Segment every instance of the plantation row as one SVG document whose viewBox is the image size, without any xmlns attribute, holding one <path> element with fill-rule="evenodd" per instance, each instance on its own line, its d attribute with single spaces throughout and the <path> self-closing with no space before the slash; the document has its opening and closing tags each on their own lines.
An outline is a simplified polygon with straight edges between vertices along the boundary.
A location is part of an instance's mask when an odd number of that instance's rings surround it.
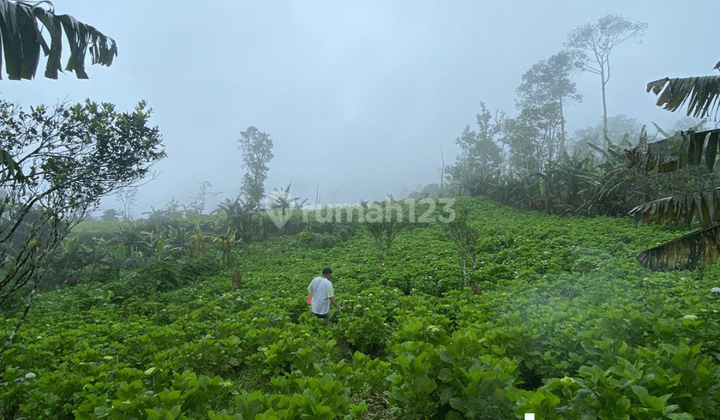
<svg viewBox="0 0 720 420">
<path fill-rule="evenodd" d="M 469 209 L 469 224 L 478 231 L 474 267 L 467 267 L 471 288 L 464 288 L 457 249 L 439 223 L 410 225 L 399 231 L 391 246 L 380 255 L 372 237 L 361 228 L 326 250 L 309 248 L 300 235 L 284 236 L 243 247 L 234 254 L 237 268 L 243 273 L 241 289 L 232 291 L 232 270 L 222 269 L 212 253 L 165 267 L 167 277 L 185 276 L 178 289 L 138 295 L 145 271 L 123 270 L 117 282 L 85 284 L 39 295 L 12 348 L 3 354 L 0 387 L 0 418 L 274 419 L 397 418 L 521 418 L 532 411 L 538 419 L 712 419 L 720 406 L 720 294 L 710 290 L 720 285 L 718 269 L 711 265 L 705 271 L 660 273 L 646 271 L 635 262 L 635 253 L 683 234 L 658 227 L 635 226 L 629 219 L 563 218 L 513 210 L 482 199 L 457 198 L 456 210 Z M 307 283 L 326 265 L 333 267 L 333 280 L 341 312 L 326 328 L 305 305 Z M 3 340 L 11 333 L 15 319 L 4 319 Z"/>
</svg>

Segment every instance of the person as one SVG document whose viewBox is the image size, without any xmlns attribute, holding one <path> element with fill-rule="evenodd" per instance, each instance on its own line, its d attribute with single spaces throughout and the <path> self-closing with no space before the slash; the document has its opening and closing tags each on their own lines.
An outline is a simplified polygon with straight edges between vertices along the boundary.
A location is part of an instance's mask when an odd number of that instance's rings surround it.
<svg viewBox="0 0 720 420">
<path fill-rule="evenodd" d="M 330 305 L 331 303 L 334 307 L 339 316 L 340 311 L 334 296 L 334 292 L 333 285 L 330 279 L 332 275 L 332 271 L 328 266 L 322 269 L 322 276 L 315 277 L 310 283 L 308 287 L 308 293 L 312 293 L 311 308 L 316 317 L 325 319 L 325 324 L 328 324 Z"/>
</svg>

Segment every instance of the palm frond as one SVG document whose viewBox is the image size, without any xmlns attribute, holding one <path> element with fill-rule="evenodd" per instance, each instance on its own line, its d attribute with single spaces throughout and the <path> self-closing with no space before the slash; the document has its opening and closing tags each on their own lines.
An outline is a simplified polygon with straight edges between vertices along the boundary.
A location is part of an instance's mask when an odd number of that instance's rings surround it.
<svg viewBox="0 0 720 420">
<path fill-rule="evenodd" d="M 664 78 L 648 83 L 647 88 L 647 92 L 652 91 L 655 95 L 659 95 L 657 105 L 662 107 L 667 110 L 674 112 L 688 101 L 687 115 L 696 118 L 704 118 L 713 113 L 713 119 L 716 120 L 718 108 L 720 101 L 720 76 L 699 76 L 701 77 L 677 78 Z"/>
<path fill-rule="evenodd" d="M 720 224 L 689 234 L 651 249 L 646 250 L 638 254 L 636 258 L 639 264 L 648 269 L 655 271 L 694 270 L 700 263 L 703 268 L 716 262 L 718 258 L 720 239 Z"/>
</svg>

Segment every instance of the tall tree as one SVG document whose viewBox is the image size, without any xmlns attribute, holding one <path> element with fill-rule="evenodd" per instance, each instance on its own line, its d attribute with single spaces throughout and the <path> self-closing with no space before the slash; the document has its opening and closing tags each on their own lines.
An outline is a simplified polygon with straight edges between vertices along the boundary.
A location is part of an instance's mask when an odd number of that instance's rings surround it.
<svg viewBox="0 0 720 420">
<path fill-rule="evenodd" d="M 472 130 L 469 125 L 464 130 L 461 136 L 456 139 L 456 143 L 462 150 L 455 164 L 447 168 L 447 178 L 454 183 L 460 193 L 468 193 L 473 194 L 477 192 L 478 183 L 499 169 L 502 162 L 502 151 L 495 141 L 502 129 L 505 116 L 501 111 L 496 111 L 495 116 L 488 110 L 484 102 L 480 102 L 481 112 L 476 115 L 477 131 Z"/>
<path fill-rule="evenodd" d="M 570 78 L 573 71 L 577 68 L 576 63 L 580 56 L 576 51 L 563 51 L 552 56 L 546 60 L 542 60 L 531 67 L 522 77 L 522 82 L 516 90 L 518 97 L 516 104 L 518 110 L 529 107 L 538 108 L 553 103 L 558 105 L 560 129 L 560 152 L 566 152 L 566 141 L 564 111 L 565 101 L 578 102 L 582 101 L 582 95 L 577 93 L 576 84 Z"/>
<path fill-rule="evenodd" d="M 519 116 L 506 122 L 505 127 L 505 137 L 504 141 L 510 145 L 510 156 L 509 161 L 515 176 L 522 177 L 529 173 L 543 173 L 547 163 L 556 159 L 560 153 L 559 146 L 559 125 L 560 116 L 558 103 L 549 103 L 539 107 L 527 107 L 522 109 Z"/>
<path fill-rule="evenodd" d="M 40 1 L 33 5 L 28 3 L 0 0 L 0 26 L 2 41 L 0 48 L 4 54 L 6 71 L 10 80 L 30 79 L 34 78 L 39 63 L 41 48 L 47 59 L 45 78 L 57 79 L 58 71 L 62 71 L 61 61 L 63 38 L 63 32 L 70 50 L 70 55 L 65 70 L 75 73 L 78 78 L 87 80 L 88 76 L 85 70 L 85 59 L 88 51 L 92 58 L 92 64 L 111 65 L 117 53 L 117 47 L 115 41 L 88 24 L 83 23 L 68 15 L 56 15 L 52 4 L 48 1 Z M 40 29 L 41 25 L 46 29 L 49 36 L 49 45 Z M 48 10 L 40 6 L 49 6 Z"/>
<path fill-rule="evenodd" d="M 647 28 L 648 24 L 640 22 L 633 23 L 621 16 L 614 14 L 609 14 L 594 23 L 589 23 L 575 29 L 568 35 L 568 40 L 564 43 L 565 47 L 578 51 L 582 55 L 576 62 L 577 68 L 600 75 L 603 110 L 604 134 L 608 132 L 606 94 L 606 87 L 611 75 L 610 54 L 616 46 L 632 38 L 639 41 Z"/>
<path fill-rule="evenodd" d="M 273 143 L 268 134 L 259 131 L 256 127 L 250 126 L 246 131 L 240 133 L 242 137 L 238 141 L 238 147 L 242 152 L 243 163 L 242 167 L 247 170 L 242 182 L 241 191 L 246 197 L 245 203 L 253 213 L 259 209 L 260 203 L 265 194 L 264 183 L 267 178 L 267 171 L 270 169 L 266 166 L 274 156 L 272 152 Z"/>
<path fill-rule="evenodd" d="M 478 127 L 476 144 L 471 155 L 477 157 L 481 165 L 490 169 L 494 169 L 502 164 L 502 151 L 496 143 L 497 137 L 501 134 L 506 116 L 504 112 L 496 109 L 493 116 L 489 111 L 484 102 L 480 102 L 481 112 L 476 115 L 476 123 Z"/>
<path fill-rule="evenodd" d="M 116 191 L 115 195 L 116 199 L 120 204 L 120 209 L 119 213 L 122 221 L 129 222 L 133 221 L 132 208 L 133 207 L 137 206 L 137 196 L 138 188 L 135 186 L 130 187 L 122 188 Z"/>
</svg>

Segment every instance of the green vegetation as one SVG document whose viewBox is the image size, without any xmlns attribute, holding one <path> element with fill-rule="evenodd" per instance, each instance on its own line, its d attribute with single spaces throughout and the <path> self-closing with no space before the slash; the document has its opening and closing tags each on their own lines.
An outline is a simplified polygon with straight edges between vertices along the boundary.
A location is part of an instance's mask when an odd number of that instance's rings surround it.
<svg viewBox="0 0 720 420">
<path fill-rule="evenodd" d="M 246 173 L 238 197 L 226 199 L 211 216 L 203 214 L 211 183 L 203 182 L 195 202 L 185 208 L 174 201 L 142 220 L 132 221 L 137 181 L 146 176 L 153 163 L 164 157 L 158 129 L 146 126 L 150 115 L 141 101 L 134 113 L 117 113 L 113 104 L 39 106 L 27 111 L 0 101 L 0 323 L 0 418 L 15 419 L 350 419 L 369 418 L 506 419 L 535 413 L 537 419 L 658 419 L 685 420 L 715 418 L 720 407 L 720 269 L 710 265 L 718 259 L 720 197 L 716 167 L 720 130 L 677 132 L 651 144 L 643 127 L 634 149 L 629 134 L 638 125 L 633 118 L 607 116 L 605 97 L 611 49 L 630 38 L 642 36 L 647 25 L 610 14 L 569 34 L 567 49 L 539 62 L 524 74 L 518 93 L 516 119 L 482 105 L 475 132 L 468 126 L 456 141 L 462 152 L 454 165 L 443 166 L 441 185 L 428 185 L 416 194 L 420 201 L 388 201 L 396 216 L 379 204 L 301 212 L 304 201 L 290 195 L 290 186 L 265 197 L 268 164 L 274 142 L 251 125 L 238 141 Z M 38 6 L 0 0 L 6 70 L 10 79 L 34 78 L 41 48 L 49 55 L 45 77 L 57 78 L 63 31 L 71 46 L 67 69 L 85 79 L 84 58 L 88 49 L 95 64 L 110 65 L 117 51 L 114 41 L 90 26 Z M 604 115 L 601 128 L 581 130 L 566 144 L 564 106 L 581 99 L 570 76 L 576 67 L 600 75 Z M 648 85 L 667 109 L 676 110 L 693 94 L 687 113 L 702 117 L 717 105 L 718 78 L 662 79 Z M 328 327 L 313 316 L 304 302 L 308 282 L 324 266 L 331 265 L 341 312 Z M 638 221 L 702 226 L 704 230 L 677 238 L 677 230 L 634 225 L 630 219 L 608 219 L 629 213 Z M 106 209 L 101 222 L 83 221 L 106 195 L 115 193 L 122 211 Z M 41 25 L 49 30 L 50 46 L 39 30 Z M 446 193 L 484 197 L 443 197 Z"/>
<path fill-rule="evenodd" d="M 35 291 L 42 286 L 43 272 L 72 228 L 82 221 L 99 203 L 102 197 L 146 177 L 153 164 L 165 157 L 158 128 L 148 126 L 151 111 L 142 100 L 132 112 L 118 112 L 113 104 L 88 101 L 76 105 L 60 104 L 53 107 L 37 106 L 26 112 L 19 106 L 0 99 L 0 149 L 8 151 L 9 158 L 3 158 L 0 167 L 0 307 L 21 298 L 26 300 L 26 312 L 30 306 Z M 117 273 L 125 250 L 121 247 L 114 249 L 112 262 Z M 69 253 L 74 253 L 78 247 L 69 242 L 64 249 Z M 12 336 L 0 348 L 0 354 L 9 346 Z M 16 325 L 15 331 L 22 325 L 22 316 Z"/>
<path fill-rule="evenodd" d="M 0 418 L 294 419 L 299 418 L 523 418 L 523 412 L 536 412 L 536 419 L 673 419 L 714 418 L 720 399 L 720 294 L 710 290 L 720 285 L 720 271 L 714 266 L 691 272 L 648 272 L 633 258 L 641 249 L 673 239 L 678 233 L 652 226 L 635 226 L 630 219 L 562 217 L 512 209 L 481 198 L 458 198 L 453 207 L 477 235 L 474 245 L 475 265 L 467 264 L 467 289 L 458 266 L 458 248 L 439 223 L 416 223 L 399 230 L 380 261 L 373 236 L 349 223 L 310 223 L 306 231 L 233 248 L 231 261 L 224 265 L 220 247 L 208 243 L 203 255 L 156 259 L 154 263 L 120 268 L 120 280 L 84 284 L 39 294 L 12 347 L 3 354 L 0 387 Z M 333 267 L 336 292 L 342 311 L 327 327 L 312 315 L 304 302 L 307 284 L 325 264 Z M 242 289 L 232 292 L 232 268 L 242 270 Z M 10 316 L 4 319 L 4 339 L 16 321 Z M 93 229 L 80 225 L 85 236 Z"/>
</svg>

